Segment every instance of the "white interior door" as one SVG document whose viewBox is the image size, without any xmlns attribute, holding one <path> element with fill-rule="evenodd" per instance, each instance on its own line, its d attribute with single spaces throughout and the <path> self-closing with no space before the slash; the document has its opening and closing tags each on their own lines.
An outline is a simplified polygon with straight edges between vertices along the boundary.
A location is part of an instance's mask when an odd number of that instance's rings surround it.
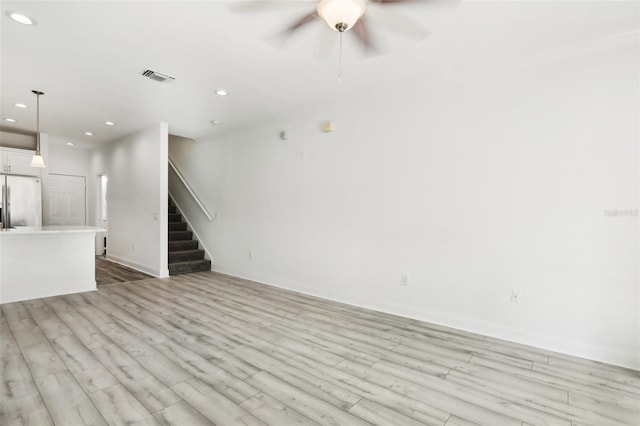
<svg viewBox="0 0 640 426">
<path fill-rule="evenodd" d="M 45 194 L 44 221 L 45 225 L 86 225 L 86 220 L 85 208 L 86 206 L 86 188 L 85 177 L 80 176 L 58 175 L 49 175 L 46 184 Z"/>
</svg>

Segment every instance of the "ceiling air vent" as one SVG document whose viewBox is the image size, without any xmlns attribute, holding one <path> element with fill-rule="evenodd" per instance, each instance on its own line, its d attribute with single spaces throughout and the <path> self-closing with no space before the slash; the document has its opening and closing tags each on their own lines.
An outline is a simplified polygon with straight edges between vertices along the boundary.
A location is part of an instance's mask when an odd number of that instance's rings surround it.
<svg viewBox="0 0 640 426">
<path fill-rule="evenodd" d="M 152 80 L 160 82 L 170 81 L 175 80 L 175 78 L 165 74 L 157 72 L 147 69 L 141 74 L 146 77 L 147 77 Z"/>
</svg>

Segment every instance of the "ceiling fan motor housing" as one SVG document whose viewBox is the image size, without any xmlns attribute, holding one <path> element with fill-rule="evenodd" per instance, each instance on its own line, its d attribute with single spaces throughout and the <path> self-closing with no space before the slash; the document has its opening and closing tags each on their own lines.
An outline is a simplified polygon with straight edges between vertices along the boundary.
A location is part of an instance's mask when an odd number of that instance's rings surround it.
<svg viewBox="0 0 640 426">
<path fill-rule="evenodd" d="M 330 28 L 339 32 L 343 32 L 353 27 L 361 16 L 364 14 L 366 7 L 365 0 L 321 0 L 317 7 L 317 12 L 319 16 L 323 18 Z"/>
<path fill-rule="evenodd" d="M 335 29 L 339 32 L 343 32 L 347 30 L 349 28 L 347 24 L 345 23 L 338 23 L 337 25 L 336 23 Z"/>
</svg>

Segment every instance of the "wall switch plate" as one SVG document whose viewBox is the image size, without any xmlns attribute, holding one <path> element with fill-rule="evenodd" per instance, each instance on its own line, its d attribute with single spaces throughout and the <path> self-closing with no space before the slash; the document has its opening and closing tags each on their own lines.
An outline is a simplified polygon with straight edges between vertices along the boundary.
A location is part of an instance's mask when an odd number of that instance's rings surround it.
<svg viewBox="0 0 640 426">
<path fill-rule="evenodd" d="M 408 275 L 403 273 L 400 277 L 400 285 L 403 286 L 408 286 L 409 279 Z"/>
<path fill-rule="evenodd" d="M 521 299 L 521 294 L 520 290 L 516 289 L 512 289 L 511 300 L 512 303 L 520 303 Z"/>
</svg>

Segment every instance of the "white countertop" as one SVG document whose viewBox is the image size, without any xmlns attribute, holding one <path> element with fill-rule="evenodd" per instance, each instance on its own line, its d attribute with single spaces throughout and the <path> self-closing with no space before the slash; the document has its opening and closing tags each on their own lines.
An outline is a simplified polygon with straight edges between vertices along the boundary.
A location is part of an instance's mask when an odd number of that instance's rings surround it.
<svg viewBox="0 0 640 426">
<path fill-rule="evenodd" d="M 0 229 L 0 236 L 26 235 L 43 234 L 54 234 L 77 233 L 87 233 L 106 232 L 106 229 L 97 227 L 85 226 L 20 226 L 10 229 Z"/>
</svg>

